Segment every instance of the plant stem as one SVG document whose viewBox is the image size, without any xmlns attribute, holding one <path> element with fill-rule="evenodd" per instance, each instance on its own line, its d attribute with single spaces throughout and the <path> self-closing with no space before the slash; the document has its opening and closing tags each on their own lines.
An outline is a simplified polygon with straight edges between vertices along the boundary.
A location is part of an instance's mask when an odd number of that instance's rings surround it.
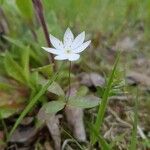
<svg viewBox="0 0 150 150">
<path fill-rule="evenodd" d="M 68 81 L 69 87 L 67 96 L 66 101 L 66 105 L 68 101 L 70 96 L 71 88 L 71 61 L 69 61 L 69 72 Z"/>
<path fill-rule="evenodd" d="M 41 24 L 45 37 L 48 47 L 51 47 L 51 43 L 50 43 L 48 30 L 45 20 L 43 13 L 43 9 L 42 5 L 41 0 L 32 0 L 34 6 L 38 17 L 39 19 L 39 21 Z M 53 54 L 49 54 L 49 61 L 54 64 L 54 70 L 56 70 L 56 65 Z"/>
</svg>

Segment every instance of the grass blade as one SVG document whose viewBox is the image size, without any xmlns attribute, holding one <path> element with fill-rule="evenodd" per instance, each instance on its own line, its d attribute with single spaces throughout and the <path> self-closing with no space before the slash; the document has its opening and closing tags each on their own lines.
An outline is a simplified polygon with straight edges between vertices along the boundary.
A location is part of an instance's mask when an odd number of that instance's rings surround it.
<svg viewBox="0 0 150 150">
<path fill-rule="evenodd" d="M 116 60 L 114 64 L 114 66 L 111 74 L 108 80 L 107 85 L 102 98 L 101 102 L 99 106 L 98 112 L 95 124 L 95 129 L 98 133 L 100 129 L 103 122 L 104 116 L 106 109 L 106 108 L 108 101 L 109 94 L 111 90 L 113 81 L 115 74 L 115 73 L 119 59 L 120 55 L 120 52 L 118 52 Z M 91 139 L 92 144 L 95 144 L 97 138 L 96 137 L 92 135 L 92 141 Z"/>
<path fill-rule="evenodd" d="M 41 96 L 45 93 L 48 88 L 53 82 L 54 81 L 57 79 L 58 75 L 61 70 L 63 65 L 62 65 L 58 71 L 53 75 L 51 79 L 49 79 L 49 80 L 41 89 L 29 102 L 29 103 L 23 111 L 15 123 L 13 127 L 8 136 L 7 142 L 8 141 L 15 130 L 22 120 L 33 107 L 38 101 Z"/>
<path fill-rule="evenodd" d="M 82 146 L 80 144 L 72 135 L 62 128 L 61 128 L 63 132 L 67 135 L 77 144 L 78 148 L 81 148 L 79 149 L 84 150 L 84 148 L 82 148 Z"/>
<path fill-rule="evenodd" d="M 89 127 L 92 132 L 95 136 L 96 138 L 97 136 L 98 142 L 102 150 L 111 150 L 111 147 L 110 146 L 105 139 L 105 138 L 102 137 L 100 133 L 99 135 L 99 132 L 96 130 L 94 125 L 92 125 L 89 121 Z"/>
</svg>

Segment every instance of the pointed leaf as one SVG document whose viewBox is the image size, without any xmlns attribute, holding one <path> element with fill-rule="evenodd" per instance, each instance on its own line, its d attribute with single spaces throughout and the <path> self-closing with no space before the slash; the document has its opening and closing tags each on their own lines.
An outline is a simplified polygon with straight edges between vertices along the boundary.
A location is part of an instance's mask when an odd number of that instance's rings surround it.
<svg viewBox="0 0 150 150">
<path fill-rule="evenodd" d="M 61 87 L 57 82 L 54 82 L 49 86 L 48 91 L 55 94 L 59 96 L 64 95 L 65 95 L 64 92 Z"/>
<path fill-rule="evenodd" d="M 25 46 L 20 40 L 16 39 L 6 36 L 4 36 L 5 39 L 11 43 L 19 47 L 20 48 L 25 48 Z"/>
<path fill-rule="evenodd" d="M 57 95 L 59 96 L 63 95 L 61 96 L 65 95 L 63 90 L 60 85 L 56 82 L 54 82 L 48 87 L 47 91 L 49 92 Z M 48 81 L 43 78 L 41 78 L 39 82 L 41 82 L 38 84 L 42 85 L 46 83 Z"/>
<path fill-rule="evenodd" d="M 12 115 L 17 111 L 16 109 L 6 108 L 0 108 L 0 119 L 4 119 L 7 118 Z"/>
<path fill-rule="evenodd" d="M 9 76 L 10 76 L 16 80 L 24 84 L 26 80 L 26 78 L 24 74 L 23 75 L 23 70 L 13 59 L 10 54 L 6 54 L 4 63 L 5 67 L 6 70 Z"/>
</svg>

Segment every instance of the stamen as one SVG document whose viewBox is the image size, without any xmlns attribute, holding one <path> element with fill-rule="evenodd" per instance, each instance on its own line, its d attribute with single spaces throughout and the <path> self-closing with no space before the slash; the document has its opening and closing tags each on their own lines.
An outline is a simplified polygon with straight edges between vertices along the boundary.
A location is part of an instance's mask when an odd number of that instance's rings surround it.
<svg viewBox="0 0 150 150">
<path fill-rule="evenodd" d="M 66 53 L 71 53 L 71 50 L 66 50 Z"/>
</svg>

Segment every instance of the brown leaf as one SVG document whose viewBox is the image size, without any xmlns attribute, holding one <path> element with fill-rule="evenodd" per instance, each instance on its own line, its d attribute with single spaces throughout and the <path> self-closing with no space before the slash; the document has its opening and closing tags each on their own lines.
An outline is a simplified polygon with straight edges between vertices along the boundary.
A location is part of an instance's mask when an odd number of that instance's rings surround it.
<svg viewBox="0 0 150 150">
<path fill-rule="evenodd" d="M 84 124 L 83 119 L 83 109 L 71 107 L 72 106 L 66 106 L 65 110 L 65 114 L 68 122 L 70 126 L 73 131 L 73 134 L 77 140 L 82 141 L 86 141 L 86 136 Z M 70 97 L 75 96 L 77 92 L 77 88 L 79 87 L 75 86 L 71 86 L 70 91 Z"/>
<path fill-rule="evenodd" d="M 73 131 L 73 134 L 77 140 L 82 141 L 86 141 L 86 135 L 84 126 L 83 117 L 83 110 L 79 108 L 70 107 L 66 107 L 65 109 L 65 113 L 67 120 Z"/>
<path fill-rule="evenodd" d="M 134 39 L 130 37 L 124 37 L 124 38 L 117 42 L 116 45 L 115 49 L 118 50 L 119 49 L 123 51 L 126 51 L 127 52 L 132 50 L 135 49 L 135 48 L 137 41 Z"/>
<path fill-rule="evenodd" d="M 9 142 L 16 143 L 30 144 L 31 143 L 35 140 L 37 132 L 39 131 L 34 127 L 26 126 L 28 127 L 18 127 L 14 132 L 12 135 L 10 140 L 9 141 Z"/>
<path fill-rule="evenodd" d="M 150 77 L 146 75 L 143 73 L 134 72 L 130 72 L 127 76 L 127 80 L 129 81 L 129 79 L 131 83 L 131 81 L 134 82 L 135 84 L 139 84 L 143 86 L 150 87 Z"/>
<path fill-rule="evenodd" d="M 56 150 L 60 150 L 61 148 L 61 135 L 59 127 L 59 116 L 51 115 L 45 113 L 44 109 L 41 108 L 39 112 L 37 118 L 38 116 L 38 120 L 42 121 L 44 124 L 45 122 L 48 128 L 52 138 L 54 142 L 55 148 Z"/>
<path fill-rule="evenodd" d="M 34 118 L 32 117 L 25 117 L 21 122 L 20 124 L 26 126 L 31 124 L 32 122 L 33 124 Z"/>
<path fill-rule="evenodd" d="M 85 85 L 89 87 L 93 86 L 97 87 L 98 86 L 103 86 L 105 82 L 105 80 L 102 76 L 98 74 L 93 72 L 94 73 L 81 73 L 79 76 L 79 77 L 81 84 Z"/>
<path fill-rule="evenodd" d="M 3 131 L 0 131 L 0 140 L 3 140 L 4 136 L 4 135 Z"/>
<path fill-rule="evenodd" d="M 49 117 L 50 118 L 46 120 L 46 124 L 49 130 L 54 141 L 55 146 L 55 150 L 61 150 L 61 136 L 59 126 L 59 118 L 60 117 L 53 115 Z"/>
<path fill-rule="evenodd" d="M 44 144 L 45 150 L 53 150 L 53 149 L 49 142 L 47 140 Z"/>
</svg>

